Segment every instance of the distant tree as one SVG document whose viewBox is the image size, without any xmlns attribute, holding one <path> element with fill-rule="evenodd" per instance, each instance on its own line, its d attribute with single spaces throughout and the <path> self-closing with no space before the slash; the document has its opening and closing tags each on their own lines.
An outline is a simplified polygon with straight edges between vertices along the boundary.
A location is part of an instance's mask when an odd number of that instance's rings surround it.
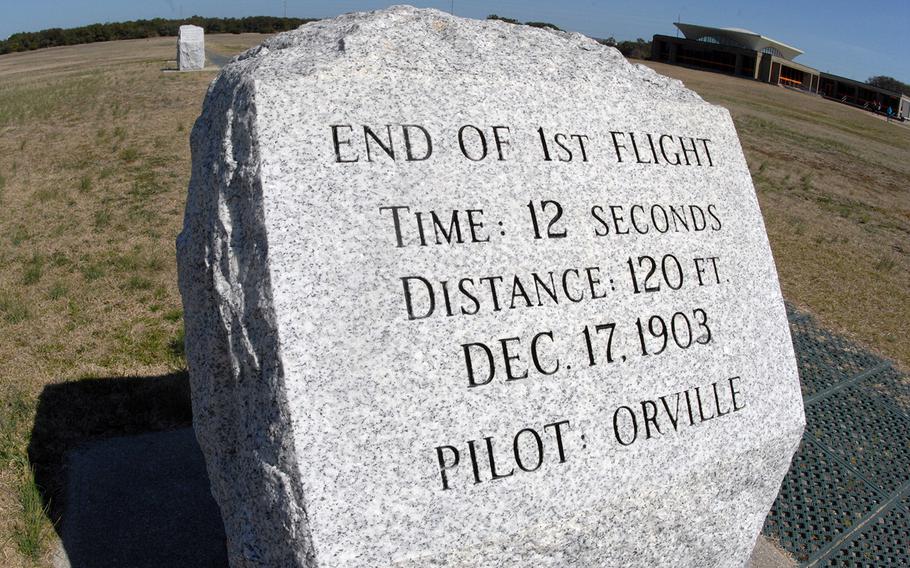
<svg viewBox="0 0 910 568">
<path fill-rule="evenodd" d="M 204 28 L 207 33 L 273 33 L 294 29 L 315 19 L 287 18 L 264 16 L 240 18 L 210 18 L 194 16 L 184 20 L 169 20 L 158 18 L 150 20 L 139 20 L 123 22 L 97 24 L 67 29 L 55 28 L 32 32 L 17 33 L 0 42 L 0 54 L 38 49 L 48 47 L 89 43 L 104 41 L 172 36 L 177 36 L 180 24 L 193 24 Z"/>
<path fill-rule="evenodd" d="M 521 24 L 518 20 L 510 18 L 499 16 L 495 14 L 489 14 L 486 19 L 489 20 L 496 20 L 501 21 L 512 24 Z"/>
<path fill-rule="evenodd" d="M 563 31 L 559 27 L 553 24 L 546 22 L 539 22 L 534 21 L 530 22 L 525 22 L 525 25 L 532 27 L 541 28 L 551 29 L 559 31 Z"/>
<path fill-rule="evenodd" d="M 641 38 L 632 41 L 628 40 L 618 41 L 611 37 L 604 39 L 597 39 L 598 42 L 604 45 L 617 48 L 625 57 L 636 59 L 646 59 L 650 57 L 651 49 L 651 42 Z"/>
<path fill-rule="evenodd" d="M 904 83 L 890 76 L 874 76 L 869 78 L 866 82 L 871 85 L 877 87 L 893 91 L 910 95 L 910 85 Z"/>
<path fill-rule="evenodd" d="M 601 44 L 617 48 L 626 58 L 641 59 L 649 59 L 651 51 L 651 42 L 642 38 L 638 38 L 633 41 L 627 40 L 619 41 L 612 37 L 596 39 Z M 562 31 L 558 26 L 545 22 L 526 22 L 524 25 L 541 28 L 547 28 Z M 488 20 L 498 20 L 513 24 L 522 24 L 517 20 L 492 14 L 487 17 Z"/>
<path fill-rule="evenodd" d="M 530 21 L 523 24 L 531 27 L 553 29 L 553 30 L 562 31 L 559 27 L 551 23 L 547 22 Z M 521 25 L 523 23 L 518 20 L 497 15 L 498 14 L 489 14 L 486 19 L 489 20 L 495 20 L 517 25 Z"/>
</svg>

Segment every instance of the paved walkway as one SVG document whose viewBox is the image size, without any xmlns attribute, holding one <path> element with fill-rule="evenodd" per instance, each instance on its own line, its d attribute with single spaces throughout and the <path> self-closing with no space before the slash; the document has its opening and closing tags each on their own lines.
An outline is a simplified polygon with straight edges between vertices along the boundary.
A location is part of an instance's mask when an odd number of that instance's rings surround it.
<svg viewBox="0 0 910 568">
<path fill-rule="evenodd" d="M 216 53 L 206 49 L 206 59 L 208 64 L 213 65 L 219 68 L 223 67 L 229 63 L 233 57 L 231 56 L 224 56 Z"/>
<path fill-rule="evenodd" d="M 56 552 L 53 565 L 58 568 L 226 568 L 228 564 L 223 526 L 218 508 L 211 496 L 203 458 L 191 427 L 178 430 L 98 440 L 71 452 L 68 461 L 67 508 L 60 527 L 62 548 Z"/>
<path fill-rule="evenodd" d="M 807 418 L 806 432 L 776 501 L 766 521 L 764 532 L 792 554 L 802 566 L 881 567 L 910 567 L 910 378 L 894 369 L 890 363 L 818 327 L 811 317 L 787 307 L 798 362 Z"/>
</svg>

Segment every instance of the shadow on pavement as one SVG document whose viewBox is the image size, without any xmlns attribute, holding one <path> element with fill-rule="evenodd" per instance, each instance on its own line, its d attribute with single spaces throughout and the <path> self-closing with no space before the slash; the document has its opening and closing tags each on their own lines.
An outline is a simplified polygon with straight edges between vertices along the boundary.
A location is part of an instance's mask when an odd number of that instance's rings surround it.
<svg viewBox="0 0 910 568">
<path fill-rule="evenodd" d="M 54 522 L 70 566 L 78 568 L 105 566 L 156 567 L 227 566 L 223 530 L 218 509 L 210 495 L 204 461 L 192 430 L 189 388 L 186 372 L 158 376 L 91 379 L 48 385 L 40 396 L 28 453 L 50 519 Z"/>
</svg>

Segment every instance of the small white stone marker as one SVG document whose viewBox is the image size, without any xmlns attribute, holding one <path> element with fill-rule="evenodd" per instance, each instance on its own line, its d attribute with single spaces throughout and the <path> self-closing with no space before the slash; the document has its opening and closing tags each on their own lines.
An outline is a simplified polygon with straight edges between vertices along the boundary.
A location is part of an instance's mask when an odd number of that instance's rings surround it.
<svg viewBox="0 0 910 568">
<path fill-rule="evenodd" d="M 680 566 L 740 567 L 746 563 L 801 437 L 805 418 L 785 310 L 755 191 L 730 114 L 669 79 L 584 36 L 498 22 L 461 19 L 433 10 L 396 7 L 316 22 L 271 38 L 226 66 L 211 87 L 192 135 L 193 169 L 178 256 L 196 429 L 225 523 L 232 567 L 346 568 Z"/>
<path fill-rule="evenodd" d="M 178 40 L 177 55 L 178 69 L 182 71 L 202 70 L 205 66 L 205 57 L 204 34 L 203 28 L 193 25 L 181 25 L 178 32 Z"/>
</svg>

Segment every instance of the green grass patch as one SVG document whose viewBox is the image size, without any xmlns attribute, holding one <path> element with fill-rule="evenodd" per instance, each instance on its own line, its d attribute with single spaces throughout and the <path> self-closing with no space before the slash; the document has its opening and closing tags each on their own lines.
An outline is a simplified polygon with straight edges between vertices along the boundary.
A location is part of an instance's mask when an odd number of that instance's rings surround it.
<svg viewBox="0 0 910 568">
<path fill-rule="evenodd" d="M 107 263 L 114 271 L 122 273 L 133 273 L 140 272 L 144 274 L 156 273 L 164 269 L 165 264 L 159 255 L 152 253 L 147 253 L 142 246 L 136 245 L 127 252 L 112 255 L 107 258 Z"/>
<path fill-rule="evenodd" d="M 86 281 L 93 281 L 103 277 L 105 274 L 104 268 L 101 264 L 92 262 L 82 266 L 80 271 Z"/>
<path fill-rule="evenodd" d="M 134 275 L 129 277 L 125 283 L 120 287 L 127 291 L 139 291 L 148 290 L 153 287 L 153 282 L 145 277 Z"/>
<path fill-rule="evenodd" d="M 56 251 L 51 255 L 50 260 L 51 264 L 56 267 L 59 268 L 67 267 L 71 265 L 71 261 L 66 254 L 60 251 Z"/>
<path fill-rule="evenodd" d="M 136 161 L 139 157 L 139 152 L 136 148 L 132 147 L 128 147 L 121 151 L 120 155 L 120 159 L 125 162 L 130 163 Z"/>
<path fill-rule="evenodd" d="M 97 73 L 75 77 L 64 76 L 27 84 L 15 84 L 11 82 L 0 83 L 0 126 L 28 123 L 42 123 L 55 116 L 65 114 L 80 114 L 96 104 L 96 98 L 102 88 L 101 74 Z"/>
<path fill-rule="evenodd" d="M 893 137 L 889 137 L 887 131 L 883 129 L 870 130 L 867 123 L 862 122 L 845 120 L 841 117 L 836 117 L 827 113 L 802 110 L 792 110 L 777 104 L 769 104 L 750 97 L 737 97 L 718 95 L 710 98 L 728 103 L 733 106 L 743 105 L 755 110 L 773 115 L 777 119 L 788 118 L 798 122 L 813 125 L 822 125 L 847 134 L 865 139 L 872 139 L 885 144 L 895 144 L 906 147 L 902 140 Z"/>
<path fill-rule="evenodd" d="M 68 292 L 68 288 L 65 284 L 61 282 L 57 282 L 52 286 L 48 292 L 48 298 L 51 300 L 57 300 L 65 297 Z"/>
<path fill-rule="evenodd" d="M 7 324 L 16 324 L 28 320 L 31 316 L 28 305 L 18 293 L 0 292 L 0 315 Z"/>
<path fill-rule="evenodd" d="M 179 366 L 186 366 L 185 343 L 185 329 L 183 325 L 181 325 L 176 336 L 171 339 L 168 346 L 170 358 L 174 361 L 176 361 Z"/>
<path fill-rule="evenodd" d="M 4 401 L 0 403 L 0 464 L 5 468 L 26 467 L 28 462 L 25 451 L 27 444 L 25 440 L 32 417 L 33 407 L 29 402 L 25 393 L 18 391 L 2 393 Z"/>
<path fill-rule="evenodd" d="M 145 268 L 151 272 L 159 272 L 165 268 L 165 263 L 163 259 L 159 256 L 155 255 L 150 257 L 147 259 Z"/>
<path fill-rule="evenodd" d="M 179 308 L 175 309 L 167 310 L 162 316 L 165 321 L 176 322 L 183 318 L 183 310 Z"/>
<path fill-rule="evenodd" d="M 889 255 L 890 256 L 884 256 L 882 257 L 874 263 L 873 268 L 877 271 L 885 273 L 891 272 L 895 267 L 897 263 L 894 257 Z"/>
<path fill-rule="evenodd" d="M 92 155 L 90 146 L 83 145 L 71 151 L 68 157 L 62 161 L 62 167 L 71 170 L 85 170 L 89 168 L 97 162 L 96 157 Z"/>
<path fill-rule="evenodd" d="M 813 177 L 811 173 L 805 173 L 800 178 L 800 189 L 805 192 L 811 192 L 813 188 L 812 183 L 812 179 Z"/>
<path fill-rule="evenodd" d="M 874 207 L 858 201 L 829 195 L 814 195 L 810 198 L 823 209 L 845 219 L 849 219 L 855 221 L 861 225 L 869 224 L 873 218 L 881 216 L 881 212 Z"/>
<path fill-rule="evenodd" d="M 160 183 L 155 172 L 147 166 L 138 171 L 128 194 L 132 197 L 144 203 L 147 198 L 161 193 L 165 191 L 165 186 Z"/>
<path fill-rule="evenodd" d="M 33 194 L 34 199 L 41 203 L 46 203 L 62 199 L 65 195 L 63 191 L 58 187 L 47 187 L 36 190 Z"/>
<path fill-rule="evenodd" d="M 151 365 L 165 363 L 176 369 L 185 366 L 185 355 L 183 345 L 184 337 L 183 326 L 175 333 L 172 325 L 155 318 L 148 317 L 137 320 L 121 328 L 115 335 L 118 346 L 116 358 L 112 363 L 120 362 L 130 364 Z"/>
<path fill-rule="evenodd" d="M 86 193 L 92 190 L 92 179 L 88 176 L 82 176 L 79 182 L 78 190 L 82 193 Z"/>
<path fill-rule="evenodd" d="M 11 540 L 21 555 L 32 562 L 37 562 L 42 555 L 51 526 L 47 516 L 48 508 L 36 483 L 34 472 L 29 463 L 27 453 L 34 413 L 34 405 L 26 392 L 17 390 L 8 390 L 0 394 L 0 434 L 0 466 L 15 476 L 16 497 L 19 507 L 12 518 Z"/>
<path fill-rule="evenodd" d="M 836 151 L 855 157 L 854 148 L 849 145 L 833 139 L 816 136 L 788 128 L 779 123 L 749 115 L 745 115 L 735 119 L 736 128 L 741 132 L 750 133 L 765 141 L 774 140 L 786 141 L 801 149 L 813 149 L 831 152 Z"/>
<path fill-rule="evenodd" d="M 67 301 L 67 305 L 66 309 L 69 322 L 70 330 L 75 329 L 75 327 L 87 324 L 90 321 L 87 312 L 82 305 L 78 303 L 75 299 L 69 298 Z"/>
<path fill-rule="evenodd" d="M 135 246 L 132 250 L 126 253 L 113 255 L 109 261 L 110 266 L 115 270 L 119 272 L 133 272 L 138 271 L 143 267 L 144 261 L 143 250 Z"/>
<path fill-rule="evenodd" d="M 31 258 L 25 262 L 23 278 L 23 283 L 26 285 L 32 285 L 38 283 L 43 275 L 44 259 L 40 254 L 34 253 Z"/>
<path fill-rule="evenodd" d="M 33 471 L 29 469 L 19 484 L 18 497 L 21 509 L 19 518 L 14 526 L 12 536 L 18 550 L 22 556 L 34 562 L 38 561 L 44 549 L 45 541 L 49 531 L 49 523 L 47 519 L 47 507 L 44 503 L 41 493 L 35 482 Z"/>
<path fill-rule="evenodd" d="M 47 517 L 48 508 L 45 504 L 41 491 L 35 482 L 35 475 L 28 461 L 27 450 L 30 438 L 30 427 L 33 421 L 34 405 L 24 391 L 7 391 L 2 394 L 2 406 L 0 406 L 0 463 L 4 469 L 12 473 L 16 479 L 15 483 L 16 495 L 19 507 L 13 514 L 10 539 L 22 556 L 32 562 L 37 562 L 43 553 L 51 526 Z"/>
<path fill-rule="evenodd" d="M 105 209 L 100 209 L 95 211 L 93 215 L 93 225 L 95 229 L 102 229 L 108 227 L 110 224 L 112 214 L 109 210 Z"/>
</svg>

